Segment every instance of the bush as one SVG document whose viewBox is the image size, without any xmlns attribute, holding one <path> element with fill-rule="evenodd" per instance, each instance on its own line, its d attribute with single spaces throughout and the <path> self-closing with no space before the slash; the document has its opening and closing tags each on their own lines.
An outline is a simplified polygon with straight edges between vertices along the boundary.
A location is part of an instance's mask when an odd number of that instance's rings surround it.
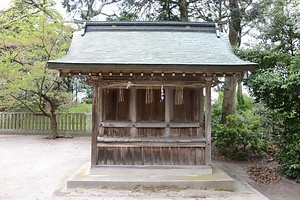
<svg viewBox="0 0 300 200">
<path fill-rule="evenodd" d="M 300 182 L 300 120 L 297 118 L 286 118 L 285 123 L 281 126 L 283 126 L 282 129 L 277 136 L 277 140 L 276 143 L 280 150 L 277 155 L 277 158 L 279 162 L 279 169 L 282 174 L 288 178 L 294 179 L 297 181 L 295 182 Z"/>
<path fill-rule="evenodd" d="M 263 134 L 260 132 L 261 128 L 260 117 L 254 115 L 250 112 L 242 112 L 241 114 L 237 114 L 228 116 L 225 124 L 216 124 L 214 128 L 215 138 L 214 144 L 218 152 L 222 154 L 227 156 L 232 159 L 244 160 L 251 157 L 255 156 L 260 155 L 267 149 L 268 144 Z"/>
</svg>

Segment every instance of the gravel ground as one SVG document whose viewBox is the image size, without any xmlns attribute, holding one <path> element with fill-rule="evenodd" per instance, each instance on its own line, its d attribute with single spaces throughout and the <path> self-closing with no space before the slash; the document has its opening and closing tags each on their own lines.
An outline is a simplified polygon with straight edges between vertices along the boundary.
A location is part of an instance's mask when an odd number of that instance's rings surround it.
<svg viewBox="0 0 300 200">
<path fill-rule="evenodd" d="M 0 175 L 0 200 L 7 200 L 21 199 L 26 200 L 42 200 L 46 199 L 57 200 L 64 199 L 62 200 L 105 199 L 203 199 L 243 199 L 247 200 L 256 199 L 267 199 L 238 177 L 239 173 L 243 174 L 240 166 L 222 161 L 217 163 L 226 168 L 236 180 L 236 192 L 204 190 L 191 190 L 193 189 L 180 190 L 172 188 L 157 188 L 147 189 L 138 187 L 132 190 L 87 189 L 66 189 L 66 181 L 82 167 L 89 162 L 90 156 L 90 137 L 77 137 L 70 139 L 62 139 L 52 140 L 44 139 L 45 136 L 31 135 L 32 136 L 16 135 L 0 135 L 0 162 L 1 166 Z"/>
</svg>

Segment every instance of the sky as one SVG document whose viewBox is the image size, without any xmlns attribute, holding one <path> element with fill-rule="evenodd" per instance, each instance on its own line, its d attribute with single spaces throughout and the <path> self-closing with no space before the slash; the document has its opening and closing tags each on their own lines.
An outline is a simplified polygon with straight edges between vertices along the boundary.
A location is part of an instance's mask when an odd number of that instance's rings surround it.
<svg viewBox="0 0 300 200">
<path fill-rule="evenodd" d="M 62 6 L 61 4 L 61 0 L 53 0 L 56 2 L 56 6 L 54 6 L 60 13 L 64 18 L 68 18 L 68 15 L 65 10 Z M 10 3 L 13 0 L 0 0 L 0 9 L 6 9 L 8 8 Z M 114 13 L 112 12 L 116 9 L 111 7 L 113 6 L 112 5 L 108 5 L 104 7 L 103 10 L 106 13 Z M 105 21 L 106 19 L 106 17 L 104 16 L 100 16 L 98 20 L 102 20 Z"/>
<path fill-rule="evenodd" d="M 66 16 L 67 15 L 65 11 L 60 2 L 60 0 L 55 0 L 56 4 L 55 8 L 64 16 Z M 10 3 L 12 0 L 0 0 L 0 9 L 7 9 L 9 7 Z"/>
<path fill-rule="evenodd" d="M 5 9 L 8 8 L 9 4 L 11 0 L 0 0 L 0 7 L 1 9 Z"/>
</svg>

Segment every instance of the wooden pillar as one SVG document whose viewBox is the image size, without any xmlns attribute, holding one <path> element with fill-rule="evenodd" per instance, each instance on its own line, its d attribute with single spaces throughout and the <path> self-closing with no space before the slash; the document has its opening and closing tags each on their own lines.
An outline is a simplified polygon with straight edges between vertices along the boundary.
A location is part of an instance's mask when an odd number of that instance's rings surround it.
<svg viewBox="0 0 300 200">
<path fill-rule="evenodd" d="M 131 88 L 130 93 L 130 119 L 133 125 L 131 129 L 130 135 L 133 137 L 137 137 L 138 133 L 137 129 L 134 124 L 136 123 L 137 113 L 137 104 L 136 106 L 137 98 L 137 92 L 136 88 Z"/>
<path fill-rule="evenodd" d="M 172 100 L 173 99 L 172 96 L 172 89 L 170 88 L 166 88 L 165 91 L 165 122 L 168 124 L 169 124 L 171 120 Z M 168 126 L 165 129 L 165 137 L 170 137 L 170 127 Z"/>
<path fill-rule="evenodd" d="M 206 79 L 205 77 L 206 86 L 205 91 L 206 95 L 205 104 L 205 134 L 206 140 L 205 157 L 205 163 L 206 165 L 210 165 L 211 163 L 211 93 L 212 77 L 207 77 Z"/>
<path fill-rule="evenodd" d="M 102 91 L 99 87 L 99 77 L 91 77 L 93 88 L 92 107 L 92 118 L 93 120 L 92 125 L 92 129 L 91 148 L 91 167 L 97 165 L 98 159 L 97 139 L 97 138 L 99 134 L 99 123 L 101 119 L 102 111 L 101 99 L 102 97 Z"/>
<path fill-rule="evenodd" d="M 199 105 L 199 122 L 200 126 L 197 131 L 197 136 L 200 137 L 204 137 L 204 100 L 203 89 L 202 86 L 199 90 L 199 103 L 198 101 Z"/>
</svg>

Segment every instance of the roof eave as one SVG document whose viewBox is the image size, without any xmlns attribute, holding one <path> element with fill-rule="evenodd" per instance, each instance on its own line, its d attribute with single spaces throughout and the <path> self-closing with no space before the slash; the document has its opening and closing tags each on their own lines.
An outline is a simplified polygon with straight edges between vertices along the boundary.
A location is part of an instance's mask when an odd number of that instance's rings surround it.
<svg viewBox="0 0 300 200">
<path fill-rule="evenodd" d="M 116 72 L 123 71 L 123 72 L 130 71 L 132 72 L 137 71 L 149 71 L 147 72 L 155 71 L 172 72 L 176 71 L 195 72 L 199 71 L 211 72 L 215 71 L 224 72 L 238 72 L 253 71 L 259 65 L 256 63 L 234 63 L 220 64 L 208 63 L 192 64 L 188 63 L 176 64 L 146 64 L 124 63 L 121 64 L 117 63 L 68 63 L 53 61 L 49 61 L 48 64 L 49 69 L 66 70 L 72 71 L 72 70 L 89 72 L 87 71 L 112 71 L 110 72 L 118 71 Z"/>
</svg>

